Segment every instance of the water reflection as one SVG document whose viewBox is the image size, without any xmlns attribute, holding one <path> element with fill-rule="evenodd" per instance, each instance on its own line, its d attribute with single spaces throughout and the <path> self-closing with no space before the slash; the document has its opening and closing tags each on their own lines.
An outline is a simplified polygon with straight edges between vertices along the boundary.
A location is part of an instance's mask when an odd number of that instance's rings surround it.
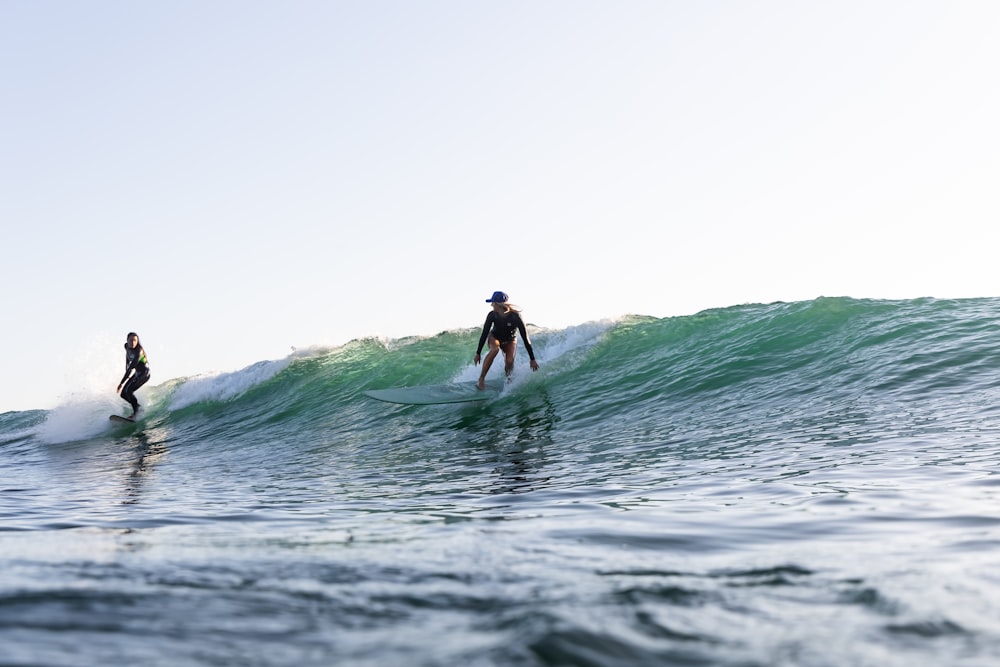
<svg viewBox="0 0 1000 667">
<path fill-rule="evenodd" d="M 496 477 L 486 490 L 492 494 L 526 493 L 546 487 L 552 476 L 545 475 L 546 461 L 545 448 L 553 443 L 552 434 L 558 421 L 554 404 L 546 391 L 541 389 L 527 400 L 512 404 L 513 415 L 509 408 L 491 415 L 486 426 L 480 423 L 471 444 L 495 453 L 498 460 L 492 471 Z"/>
<path fill-rule="evenodd" d="M 152 437 L 146 432 L 139 432 L 133 435 L 132 439 L 136 444 L 134 451 L 134 457 L 125 480 L 125 498 L 121 504 L 137 504 L 140 500 L 146 481 L 152 472 L 155 465 L 163 460 L 168 452 L 166 440 L 162 433 L 156 430 L 152 432 Z"/>
</svg>

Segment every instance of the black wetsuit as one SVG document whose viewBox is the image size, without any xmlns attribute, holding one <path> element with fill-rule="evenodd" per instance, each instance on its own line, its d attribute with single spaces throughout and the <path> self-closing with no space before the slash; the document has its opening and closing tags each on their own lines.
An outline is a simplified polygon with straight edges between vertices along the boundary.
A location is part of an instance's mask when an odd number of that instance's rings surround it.
<svg viewBox="0 0 1000 667">
<path fill-rule="evenodd" d="M 146 383 L 151 376 L 145 352 L 141 346 L 132 349 L 126 342 L 126 370 L 122 380 L 124 384 L 120 396 L 132 406 L 134 412 L 138 410 L 139 404 L 133 393 Z M 128 377 L 135 370 L 130 379 Z"/>
<path fill-rule="evenodd" d="M 518 312 L 512 310 L 504 314 L 499 314 L 495 311 L 491 311 L 487 316 L 478 345 L 476 354 L 479 355 L 492 329 L 493 336 L 502 344 L 517 340 L 516 336 L 519 331 L 530 359 L 535 359 L 531 343 L 527 334 L 523 320 Z"/>
</svg>

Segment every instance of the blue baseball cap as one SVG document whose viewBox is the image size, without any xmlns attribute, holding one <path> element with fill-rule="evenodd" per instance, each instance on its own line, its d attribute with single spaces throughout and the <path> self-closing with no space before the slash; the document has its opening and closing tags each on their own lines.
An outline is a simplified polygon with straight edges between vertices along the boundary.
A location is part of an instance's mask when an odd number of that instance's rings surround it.
<svg viewBox="0 0 1000 667">
<path fill-rule="evenodd" d="M 495 291 L 490 298 L 485 301 L 488 303 L 504 303 L 508 301 L 508 295 L 501 291 Z"/>
</svg>

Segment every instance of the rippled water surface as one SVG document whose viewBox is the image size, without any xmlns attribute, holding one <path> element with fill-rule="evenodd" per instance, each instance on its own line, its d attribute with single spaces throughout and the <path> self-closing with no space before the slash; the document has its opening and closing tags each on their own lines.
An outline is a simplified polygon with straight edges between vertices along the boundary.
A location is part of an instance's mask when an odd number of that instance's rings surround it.
<svg viewBox="0 0 1000 667">
<path fill-rule="evenodd" d="M 534 374 L 519 365 L 514 382 L 496 401 L 462 406 L 405 407 L 371 401 L 363 389 L 468 379 L 476 332 L 453 332 L 421 340 L 361 341 L 224 376 L 172 381 L 148 389 L 149 414 L 139 427 L 111 428 L 106 413 L 118 407 L 101 397 L 48 411 L 0 414 L 0 664 L 9 665 L 761 665 L 925 666 L 998 664 L 1000 657 L 1000 443 L 997 300 L 875 302 L 825 298 L 812 302 L 740 307 L 669 319 L 640 318 L 533 333 L 543 370 Z"/>
</svg>

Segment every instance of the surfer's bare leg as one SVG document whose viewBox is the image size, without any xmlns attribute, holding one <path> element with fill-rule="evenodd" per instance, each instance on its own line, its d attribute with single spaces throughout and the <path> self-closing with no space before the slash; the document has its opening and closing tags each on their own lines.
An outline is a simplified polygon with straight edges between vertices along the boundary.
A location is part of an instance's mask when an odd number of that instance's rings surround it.
<svg viewBox="0 0 1000 667">
<path fill-rule="evenodd" d="M 504 353 L 505 359 L 505 374 L 508 379 L 509 380 L 513 370 L 517 344 L 516 339 L 502 344 L 500 346 Z"/>
<path fill-rule="evenodd" d="M 500 350 L 500 344 L 491 334 L 488 339 L 487 343 L 489 350 L 482 362 L 482 368 L 477 385 L 479 389 L 484 389 L 486 376 L 495 358 Z"/>
</svg>

